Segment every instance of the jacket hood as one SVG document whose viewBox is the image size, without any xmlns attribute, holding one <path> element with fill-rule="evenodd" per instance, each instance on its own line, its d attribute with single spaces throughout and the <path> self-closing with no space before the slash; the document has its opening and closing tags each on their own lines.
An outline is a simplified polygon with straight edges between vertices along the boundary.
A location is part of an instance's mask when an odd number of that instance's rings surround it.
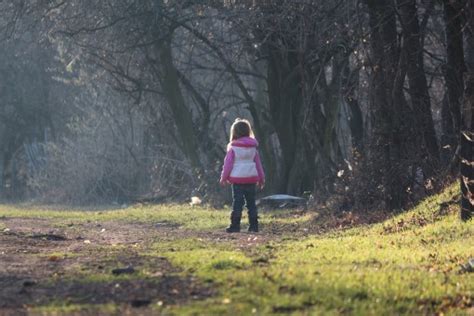
<svg viewBox="0 0 474 316">
<path fill-rule="evenodd" d="M 242 137 L 240 138 L 235 140 L 231 142 L 231 146 L 242 147 L 257 147 L 259 144 L 257 140 L 251 137 Z"/>
</svg>

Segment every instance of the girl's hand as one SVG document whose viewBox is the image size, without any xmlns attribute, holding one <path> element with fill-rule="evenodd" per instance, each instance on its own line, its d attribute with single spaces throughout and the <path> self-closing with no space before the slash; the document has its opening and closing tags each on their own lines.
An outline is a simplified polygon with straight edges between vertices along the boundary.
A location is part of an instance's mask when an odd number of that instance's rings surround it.
<svg viewBox="0 0 474 316">
<path fill-rule="evenodd" d="M 263 190 L 263 189 L 265 186 L 265 181 L 260 181 L 262 182 L 258 182 L 258 187 L 261 189 L 259 190 Z"/>
<path fill-rule="evenodd" d="M 222 180 L 220 180 L 220 185 L 224 187 L 225 186 L 229 183 L 225 180 L 220 179 Z"/>
</svg>

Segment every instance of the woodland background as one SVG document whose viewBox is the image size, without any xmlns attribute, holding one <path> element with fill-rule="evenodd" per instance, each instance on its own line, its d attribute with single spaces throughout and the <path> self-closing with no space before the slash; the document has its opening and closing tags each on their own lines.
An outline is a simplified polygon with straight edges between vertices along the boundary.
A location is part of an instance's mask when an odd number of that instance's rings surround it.
<svg viewBox="0 0 474 316">
<path fill-rule="evenodd" d="M 228 198 L 227 191 L 218 187 L 218 179 L 226 147 L 230 125 L 236 117 L 249 118 L 253 124 L 267 176 L 266 193 L 286 193 L 306 196 L 317 202 L 335 198 L 339 209 L 400 209 L 411 205 L 461 176 L 463 218 L 472 215 L 473 198 L 474 6 L 469 0 L 337 0 L 268 1 L 230 0 L 221 1 L 113 0 L 21 0 L 0 2 L 0 194 L 5 201 L 31 200 L 53 203 L 87 204 L 94 203 L 183 200 L 195 194 L 210 203 L 220 204 Z"/>
</svg>

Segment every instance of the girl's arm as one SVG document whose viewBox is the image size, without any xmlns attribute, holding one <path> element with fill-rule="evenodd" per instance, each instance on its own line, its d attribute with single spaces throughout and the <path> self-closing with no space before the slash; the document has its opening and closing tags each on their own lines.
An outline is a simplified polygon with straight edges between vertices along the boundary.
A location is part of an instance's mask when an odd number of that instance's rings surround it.
<svg viewBox="0 0 474 316">
<path fill-rule="evenodd" d="M 260 157 L 258 151 L 255 156 L 254 161 L 256 163 L 256 167 L 259 179 L 259 182 L 262 186 L 265 182 L 265 176 L 263 168 Z"/>
<path fill-rule="evenodd" d="M 226 156 L 225 156 L 223 168 L 221 174 L 221 178 L 220 180 L 221 184 L 225 184 L 227 181 L 229 177 L 233 167 L 235 155 L 234 151 L 231 149 L 230 148 L 227 152 Z"/>
</svg>

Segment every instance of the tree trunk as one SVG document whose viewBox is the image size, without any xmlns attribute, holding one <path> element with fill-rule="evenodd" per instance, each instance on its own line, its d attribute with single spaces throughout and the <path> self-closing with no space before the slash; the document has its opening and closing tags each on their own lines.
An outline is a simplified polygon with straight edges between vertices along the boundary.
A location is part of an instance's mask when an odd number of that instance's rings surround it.
<svg viewBox="0 0 474 316">
<path fill-rule="evenodd" d="M 462 9 L 465 4 L 463 0 L 454 1 L 444 0 L 444 12 L 446 40 L 446 54 L 447 58 L 445 70 L 446 92 L 446 110 L 443 111 L 443 135 L 444 145 L 450 145 L 449 153 L 453 154 L 458 144 L 458 136 L 460 131 L 461 121 L 461 100 L 463 93 L 463 74 L 465 70 L 462 30 Z"/>
<path fill-rule="evenodd" d="M 280 180 L 279 191 L 283 193 L 298 194 L 297 190 L 297 186 L 293 180 L 290 184 L 291 173 L 298 173 L 294 166 L 299 148 L 298 147 L 299 124 L 300 112 L 303 102 L 298 68 L 299 66 L 297 59 L 294 53 L 281 51 L 281 47 L 270 47 L 268 50 L 269 56 L 268 73 L 267 80 L 271 118 L 277 134 L 280 144 L 283 158 L 282 167 L 282 177 Z"/>
<path fill-rule="evenodd" d="M 465 75 L 465 85 L 463 107 L 461 114 L 461 125 L 460 151 L 461 165 L 460 169 L 461 185 L 461 218 L 465 221 L 471 219 L 474 214 L 474 3 L 469 0 L 466 9 L 466 25 L 464 29 L 465 45 L 465 60 L 467 68 Z"/>
<path fill-rule="evenodd" d="M 376 199 L 383 198 L 390 209 L 397 209 L 402 207 L 406 199 L 407 173 L 407 167 L 401 162 L 407 160 L 403 149 L 406 145 L 410 129 L 408 110 L 403 95 L 403 83 L 405 76 L 404 55 L 400 53 L 397 44 L 395 5 L 393 0 L 366 0 L 369 10 L 369 21 L 371 32 L 372 69 L 370 107 L 372 131 L 369 156 L 367 162 L 372 183 L 371 188 Z M 409 127 L 404 127 L 407 123 Z"/>
<path fill-rule="evenodd" d="M 159 52 L 161 69 L 162 73 L 161 84 L 164 94 L 166 98 L 180 137 L 180 141 L 182 145 L 183 152 L 189 160 L 193 168 L 197 169 L 197 171 L 202 171 L 202 166 L 199 155 L 199 148 L 191 112 L 187 107 L 179 84 L 179 78 L 178 73 L 173 63 L 171 41 L 171 39 L 168 39 L 159 46 Z"/>
<path fill-rule="evenodd" d="M 303 98 L 301 86 L 301 74 L 300 70 L 301 66 L 295 53 L 282 47 L 275 45 L 275 47 L 268 47 L 268 53 L 269 57 L 267 80 L 271 119 L 279 140 L 283 158 L 282 165 L 282 177 L 279 182 L 279 191 L 283 193 L 295 194 L 299 194 L 301 181 L 297 181 L 301 172 L 306 167 L 297 161 L 297 157 L 303 155 L 301 143 L 299 139 L 302 135 L 301 120 L 301 111 L 303 104 Z"/>
<path fill-rule="evenodd" d="M 360 71 L 358 68 L 356 71 L 350 72 L 350 66 L 345 67 L 344 95 L 349 111 L 349 125 L 351 133 L 353 151 L 360 155 L 363 151 L 364 129 L 363 114 L 359 102 L 357 98 L 357 88 L 359 84 L 359 77 Z"/>
<path fill-rule="evenodd" d="M 417 132 L 418 143 L 420 147 L 422 158 L 424 160 L 424 168 L 431 176 L 433 173 L 432 166 L 436 166 L 439 159 L 439 150 L 431 110 L 431 103 L 424 67 L 423 49 L 422 44 L 416 4 L 416 0 L 397 0 L 402 28 L 403 34 L 403 50 L 406 55 L 407 69 L 407 74 L 409 86 L 409 93 L 411 100 L 414 117 L 416 122 L 415 129 Z"/>
<path fill-rule="evenodd" d="M 4 161 L 5 153 L 3 149 L 0 152 L 0 199 L 4 198 L 4 187 L 5 189 L 4 182 L 4 172 L 5 166 Z"/>
</svg>

